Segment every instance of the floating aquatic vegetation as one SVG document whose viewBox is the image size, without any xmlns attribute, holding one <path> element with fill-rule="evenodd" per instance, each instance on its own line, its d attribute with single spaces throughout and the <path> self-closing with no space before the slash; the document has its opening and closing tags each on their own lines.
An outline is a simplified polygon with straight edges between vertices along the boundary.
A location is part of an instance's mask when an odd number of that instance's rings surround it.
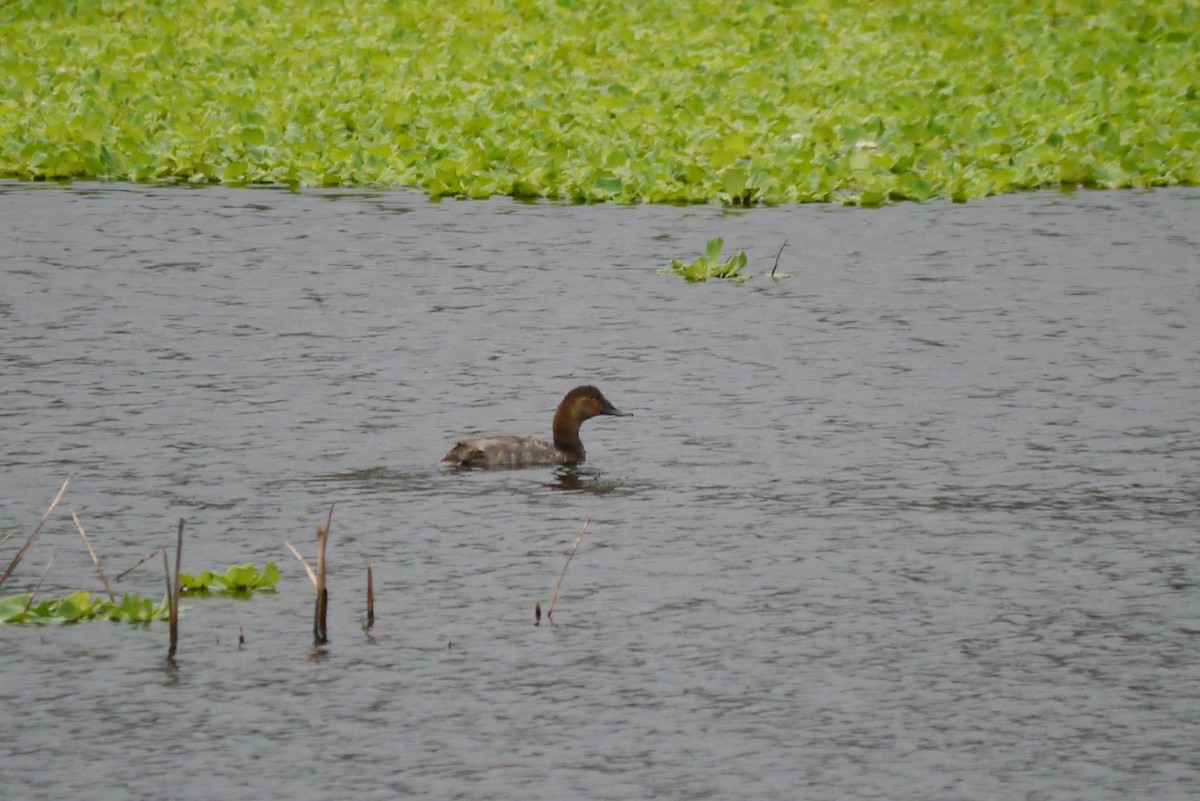
<svg viewBox="0 0 1200 801">
<path fill-rule="evenodd" d="M 661 269 L 659 273 L 680 275 L 690 282 L 703 282 L 710 278 L 720 278 L 739 283 L 749 280 L 751 274 L 741 274 L 741 269 L 746 265 L 747 259 L 744 251 L 740 250 L 724 262 L 720 261 L 724 240 L 719 237 L 707 241 L 706 252 L 689 264 L 673 258 L 671 267 Z"/>
<path fill-rule="evenodd" d="M 149 622 L 153 620 L 166 620 L 170 612 L 166 599 L 157 604 L 135 593 L 125 593 L 118 603 L 97 597 L 86 591 L 78 591 L 61 598 L 46 599 L 35 604 L 31 603 L 32 594 L 28 593 L 0 598 L 0 623 L 71 623 L 92 620 L 109 620 L 129 622 Z"/>
<path fill-rule="evenodd" d="M 254 591 L 274 591 L 274 587 L 280 575 L 278 568 L 273 562 L 268 561 L 264 565 L 262 572 L 257 572 L 252 563 L 231 566 L 223 573 L 216 573 L 212 571 L 204 571 L 197 575 L 181 574 L 179 578 L 181 591 L 185 593 L 199 593 L 212 592 L 245 594 Z"/>
<path fill-rule="evenodd" d="M 270 0 L 144 3 L 140 0 L 6 0 L 0 14 L 0 176 L 48 180 L 86 178 L 140 182 L 410 186 L 435 196 L 556 198 L 579 201 L 773 203 L 828 201 L 874 205 L 905 199 L 970 198 L 1047 186 L 1139 187 L 1200 182 L 1200 7 L 1188 0 L 1131 4 L 1070 0 L 973 4 L 924 0 L 870 2 L 736 3 L 696 0 L 683 15 L 673 0 L 569 2 L 565 0 L 497 0 L 484 4 L 413 0 L 347 0 L 332 7 Z"/>
</svg>

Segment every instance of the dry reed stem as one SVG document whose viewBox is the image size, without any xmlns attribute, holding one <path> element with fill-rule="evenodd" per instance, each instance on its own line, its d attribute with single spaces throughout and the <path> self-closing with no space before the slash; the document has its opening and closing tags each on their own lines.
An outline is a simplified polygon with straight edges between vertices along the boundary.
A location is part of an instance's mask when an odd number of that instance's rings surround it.
<svg viewBox="0 0 1200 801">
<path fill-rule="evenodd" d="M 551 619 L 554 606 L 564 577 L 568 566 L 575 553 L 586 530 L 590 522 L 590 515 L 585 521 L 577 538 L 568 556 L 561 573 L 551 600 L 546 613 L 547 621 Z"/>
<path fill-rule="evenodd" d="M 52 555 L 46 567 L 43 571 L 23 611 L 28 611 L 32 604 L 34 599 L 40 588 L 48 572 L 55 560 L 56 556 L 56 552 L 52 554 Z"/>
<path fill-rule="evenodd" d="M 68 476 L 47 510 L 42 517 L 39 523 L 3 573 L 0 577 L 0 586 L 2 586 L 16 568 L 27 552 L 46 521 L 62 499 L 71 480 L 71 476 Z"/>
<path fill-rule="evenodd" d="M 285 544 L 302 565 L 306 571 L 315 591 L 317 587 L 317 577 L 310 565 L 290 542 L 285 541 Z"/>
<path fill-rule="evenodd" d="M 91 558 L 104 585 L 111 602 L 115 603 L 115 596 L 107 578 L 103 571 L 97 555 L 92 546 L 78 517 L 75 512 L 71 509 L 71 515 L 83 540 Z"/>
</svg>

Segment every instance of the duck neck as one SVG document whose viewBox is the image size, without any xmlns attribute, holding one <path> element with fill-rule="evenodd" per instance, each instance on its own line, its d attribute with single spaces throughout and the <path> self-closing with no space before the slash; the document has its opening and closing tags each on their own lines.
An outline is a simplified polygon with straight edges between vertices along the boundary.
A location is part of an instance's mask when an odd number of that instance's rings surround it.
<svg viewBox="0 0 1200 801">
<path fill-rule="evenodd" d="M 572 418 L 565 410 L 560 409 L 555 415 L 553 423 L 553 441 L 556 448 L 567 455 L 574 462 L 585 461 L 585 452 L 579 433 L 580 423 Z"/>
</svg>

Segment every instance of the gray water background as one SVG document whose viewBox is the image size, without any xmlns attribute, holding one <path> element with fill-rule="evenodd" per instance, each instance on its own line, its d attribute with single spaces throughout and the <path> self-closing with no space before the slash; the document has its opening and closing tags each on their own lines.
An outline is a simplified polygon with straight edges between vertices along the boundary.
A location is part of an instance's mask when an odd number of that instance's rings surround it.
<svg viewBox="0 0 1200 801">
<path fill-rule="evenodd" d="M 431 201 L 405 193 L 4 183 L 0 196 L 0 531 L 18 533 L 0 548 L 5 566 L 69 473 L 72 487 L 2 594 L 30 590 L 53 552 L 42 595 L 101 587 L 68 513 L 76 511 L 112 575 L 172 538 L 178 517 L 188 518 L 184 572 L 273 559 L 284 573 L 275 595 L 186 600 L 177 668 L 166 665 L 167 627 L 98 623 L 62 627 L 0 626 L 0 786 L 8 799 L 250 798 L 727 799 L 1192 799 L 1200 795 L 1200 191 L 1038 193 L 867 210 L 820 206 L 751 209 Z M 635 417 L 595 419 L 582 429 L 590 460 L 579 468 L 445 474 L 434 465 L 458 436 L 483 432 L 544 435 L 561 394 L 587 381 Z M 330 646 L 311 647 L 311 587 L 284 540 L 313 555 L 313 530 L 332 502 Z M 690 284 L 656 270 L 717 236 L 748 253 L 751 282 Z M 533 602 L 546 603 L 583 521 L 591 517 L 549 624 L 534 627 Z M 155 559 L 117 586 L 161 598 L 161 561 Z M 369 637 L 362 629 L 366 560 L 375 563 L 377 622 Z M 767 277 L 783 240 L 784 281 Z"/>
</svg>

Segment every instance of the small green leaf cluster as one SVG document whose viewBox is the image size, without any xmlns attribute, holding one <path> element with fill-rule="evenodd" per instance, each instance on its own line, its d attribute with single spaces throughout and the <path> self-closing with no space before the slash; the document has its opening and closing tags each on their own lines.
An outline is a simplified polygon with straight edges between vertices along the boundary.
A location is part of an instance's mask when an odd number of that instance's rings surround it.
<svg viewBox="0 0 1200 801">
<path fill-rule="evenodd" d="M 969 198 L 1046 186 L 1140 187 L 1200 183 L 1200 9 L 1194 0 L 1106 3 L 1095 0 L 1014 0 L 986 5 L 959 0 L 808 0 L 804 3 L 691 0 L 683 14 L 677 0 L 478 0 L 365 0 L 304 4 L 273 0 L 5 0 L 0 15 L 0 177 L 240 184 L 410 186 L 437 196 L 558 198 L 575 201 L 773 203 L 832 201 L 872 206 L 904 199 Z"/>
<path fill-rule="evenodd" d="M 61 598 L 48 599 L 35 604 L 29 603 L 32 597 L 30 593 L 0 598 L 0 623 L 51 623 L 60 624 L 94 620 L 108 620 L 130 622 L 149 622 L 153 620 L 167 620 L 169 612 L 166 600 L 158 604 L 134 593 L 125 593 L 117 603 L 95 596 L 86 591 L 78 591 Z"/>
<path fill-rule="evenodd" d="M 211 571 L 204 571 L 197 575 L 181 573 L 179 578 L 181 591 L 185 593 L 198 593 L 214 591 L 225 593 L 248 593 L 254 591 L 273 591 L 280 575 L 278 568 L 273 562 L 267 561 L 260 574 L 251 563 L 230 566 L 224 573 L 215 573 Z"/>
<path fill-rule="evenodd" d="M 703 282 L 710 278 L 721 278 L 739 284 L 751 278 L 751 274 L 741 274 L 741 269 L 746 265 L 747 259 L 744 251 L 740 250 L 725 262 L 720 261 L 724 240 L 719 237 L 707 241 L 706 252 L 689 264 L 673 258 L 671 267 L 662 269 L 659 273 L 680 275 L 690 282 Z"/>
</svg>

